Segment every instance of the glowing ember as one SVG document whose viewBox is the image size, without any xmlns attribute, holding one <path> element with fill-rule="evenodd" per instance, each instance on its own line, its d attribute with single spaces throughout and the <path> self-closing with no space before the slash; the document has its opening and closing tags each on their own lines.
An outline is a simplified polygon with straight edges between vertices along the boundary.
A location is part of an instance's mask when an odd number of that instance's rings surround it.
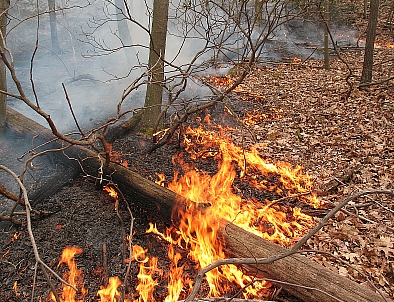
<svg viewBox="0 0 394 302">
<path fill-rule="evenodd" d="M 84 301 L 83 297 L 87 294 L 87 290 L 83 287 L 83 276 L 82 271 L 78 269 L 74 259 L 75 255 L 83 253 L 81 248 L 75 247 L 67 247 L 63 250 L 58 267 L 63 263 L 67 265 L 69 269 L 69 273 L 64 273 L 63 278 L 67 280 L 69 284 L 77 288 L 81 294 L 81 299 L 76 299 L 76 291 L 72 287 L 63 284 L 63 291 L 61 295 L 61 302 L 82 302 Z M 52 301 L 56 301 L 55 297 L 53 293 L 51 293 L 50 298 Z"/>
<path fill-rule="evenodd" d="M 117 288 L 122 284 L 118 277 L 110 277 L 109 280 L 108 285 L 106 288 L 102 287 L 101 288 L 96 295 L 100 296 L 100 301 L 103 302 L 116 302 L 119 297 L 120 297 L 120 293 L 118 292 Z"/>
<path fill-rule="evenodd" d="M 7 244 L 9 244 L 16 241 L 20 236 L 22 233 L 23 232 L 17 232 L 17 234 L 16 232 Z"/>
<path fill-rule="evenodd" d="M 302 61 L 302 59 L 297 57 L 294 57 L 293 60 L 293 64 L 300 64 Z"/>
<path fill-rule="evenodd" d="M 17 281 L 15 281 L 13 285 L 13 289 L 15 293 L 15 296 L 17 297 L 21 296 L 20 295 L 17 290 Z"/>
</svg>

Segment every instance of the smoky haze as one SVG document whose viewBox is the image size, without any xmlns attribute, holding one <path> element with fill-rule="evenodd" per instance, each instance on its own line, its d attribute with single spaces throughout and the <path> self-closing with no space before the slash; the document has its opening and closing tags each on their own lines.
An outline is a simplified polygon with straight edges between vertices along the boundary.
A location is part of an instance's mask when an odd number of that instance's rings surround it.
<svg viewBox="0 0 394 302">
<path fill-rule="evenodd" d="M 60 9 L 56 11 L 57 30 L 60 52 L 52 51 L 49 15 L 44 13 L 38 18 L 30 18 L 14 27 L 21 20 L 37 14 L 37 7 L 29 1 L 18 1 L 10 11 L 11 20 L 8 29 L 13 28 L 7 37 L 7 43 L 14 56 L 16 72 L 29 99 L 34 103 L 36 97 L 42 109 L 48 113 L 62 133 L 76 128 L 62 86 L 63 82 L 74 111 L 80 125 L 85 129 L 97 126 L 108 118 L 116 115 L 116 107 L 124 90 L 137 76 L 146 71 L 148 56 L 149 35 L 137 25 L 123 20 L 122 24 L 130 31 L 132 41 L 122 41 L 135 46 L 122 48 L 122 42 L 118 36 L 119 11 L 106 1 L 94 1 L 90 4 L 86 1 L 63 1 L 68 9 Z M 309 57 L 314 49 L 310 45 L 320 46 L 322 42 L 322 27 L 309 22 L 295 21 L 293 23 L 281 26 L 264 48 L 261 60 L 278 61 L 284 58 L 276 50 L 279 46 L 295 56 Z M 172 0 L 170 7 L 166 59 L 178 65 L 187 64 L 199 49 L 203 48 L 205 41 L 199 37 L 196 30 L 190 29 L 188 34 L 191 38 L 184 40 L 181 37 L 185 28 L 178 23 L 179 12 L 176 8 L 180 2 Z M 149 27 L 152 10 L 152 0 L 148 1 L 129 1 L 131 16 L 140 24 Z M 141 86 L 125 99 L 123 106 L 124 110 L 143 107 L 145 87 Z M 8 105 L 45 126 L 45 121 L 19 100 L 9 99 Z M 183 96 L 198 98 L 210 92 L 193 82 Z M 35 90 L 34 94 L 30 79 L 31 59 L 35 50 L 36 39 L 38 47 L 34 56 L 32 74 Z M 355 32 L 341 30 L 339 34 L 354 42 Z M 229 68 L 205 69 L 204 73 L 225 73 Z M 212 51 L 202 55 L 195 64 L 200 64 L 212 57 Z M 8 90 L 12 93 L 17 93 L 15 86 L 8 75 Z M 233 41 L 242 49 L 242 37 L 234 37 Z M 46 1 L 43 1 L 38 9 L 40 12 L 47 11 Z M 99 46 L 106 49 L 115 51 L 106 51 L 93 46 Z M 317 52 L 312 55 L 317 58 L 321 55 Z M 173 70 L 168 68 L 169 76 Z M 63 4 L 57 3 L 59 8 Z"/>
</svg>

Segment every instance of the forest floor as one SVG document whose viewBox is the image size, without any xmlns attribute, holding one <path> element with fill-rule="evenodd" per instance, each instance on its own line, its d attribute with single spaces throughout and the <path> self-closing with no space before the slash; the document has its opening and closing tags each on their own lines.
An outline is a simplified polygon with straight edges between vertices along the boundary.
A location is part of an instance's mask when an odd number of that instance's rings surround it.
<svg viewBox="0 0 394 302">
<path fill-rule="evenodd" d="M 229 106 L 244 124 L 234 128 L 230 135 L 233 142 L 247 149 L 258 143 L 260 156 L 272 163 L 279 161 L 304 166 L 304 172 L 312 175 L 317 193 L 327 209 L 335 206 L 346 197 L 367 189 L 394 189 L 394 92 L 392 80 L 362 88 L 357 87 L 361 75 L 363 50 L 341 51 L 341 56 L 351 67 L 350 82 L 354 85 L 348 98 L 349 84 L 345 81 L 350 72 L 345 64 L 336 57 L 331 61 L 330 70 L 324 70 L 322 61 L 311 60 L 268 66 L 257 66 L 246 79 L 238 92 L 233 94 Z M 80 246 L 84 252 L 75 259 L 85 275 L 85 285 L 89 290 L 88 301 L 97 301 L 96 293 L 106 276 L 118 275 L 123 276 L 125 272 L 125 254 L 119 219 L 114 210 L 114 203 L 107 193 L 96 189 L 90 181 L 81 178 L 37 206 L 38 210 L 50 211 L 54 214 L 33 221 L 33 227 L 40 253 L 44 261 L 55 269 L 64 246 Z M 389 299 L 394 299 L 394 199 L 386 195 L 371 195 L 353 201 L 308 242 L 306 248 L 327 252 L 349 264 L 345 265 L 323 254 L 309 255 L 316 261 L 359 283 L 366 283 L 366 275 Z M 0 301 L 30 301 L 35 267 L 34 255 L 26 229 L 13 227 L 0 235 Z M 165 174 L 167 180 L 171 181 L 175 172 L 170 158 L 178 151 L 177 141 L 162 148 L 147 157 L 143 152 L 147 143 L 146 137 L 131 135 L 113 142 L 113 150 L 120 154 L 120 160 L 128 162 L 131 169 L 152 180 L 157 180 L 157 173 Z M 136 207 L 131 207 L 135 216 L 133 241 L 164 259 L 169 247 L 153 236 L 145 233 L 148 221 L 164 225 L 153 214 Z M 380 30 L 378 36 L 375 61 L 374 80 L 380 81 L 391 74 L 394 49 L 385 42 L 394 43 L 390 30 Z M 35 281 L 35 301 L 44 300 L 50 292 L 44 277 L 40 272 Z M 126 226 L 130 223 L 128 210 L 121 203 L 120 212 Z M 103 243 L 107 246 L 107 272 L 103 271 Z M 191 262 L 184 260 L 191 278 L 196 272 Z M 299 301 L 293 297 L 278 295 L 276 301 Z M 133 264 L 130 275 L 137 276 L 138 264 Z M 161 289 L 155 296 L 158 301 L 163 297 L 165 289 Z M 136 286 L 136 279 L 129 284 L 129 290 Z M 328 183 L 336 185 L 332 190 L 327 190 Z M 214 112 L 212 117 L 221 116 L 222 112 Z M 187 251 L 178 249 L 184 257 Z M 343 178 L 351 170 L 351 177 Z M 321 216 L 314 218 L 317 223 Z M 13 239 L 15 234 L 19 234 L 17 239 Z M 220 118 L 213 119 L 219 123 Z"/>
</svg>

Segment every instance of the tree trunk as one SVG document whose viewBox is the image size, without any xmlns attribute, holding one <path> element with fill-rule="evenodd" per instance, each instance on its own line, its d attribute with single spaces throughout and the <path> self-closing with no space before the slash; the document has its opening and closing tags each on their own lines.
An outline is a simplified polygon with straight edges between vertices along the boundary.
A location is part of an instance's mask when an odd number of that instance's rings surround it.
<svg viewBox="0 0 394 302">
<path fill-rule="evenodd" d="M 6 34 L 7 16 L 6 11 L 9 6 L 9 0 L 0 0 L 0 29 L 4 40 L 0 42 L 0 46 L 2 49 L 5 44 Z M 5 128 L 6 114 L 6 106 L 7 94 L 0 94 L 0 135 L 4 132 Z M 6 72 L 6 68 L 4 63 L 0 58 L 0 90 L 7 91 Z"/>
<path fill-rule="evenodd" d="M 115 8 L 116 12 L 117 22 L 119 37 L 124 48 L 125 55 L 128 63 L 131 67 L 135 58 L 135 52 L 134 47 L 130 47 L 132 46 L 132 39 L 128 25 L 128 21 L 126 17 L 127 16 L 127 12 L 124 0 L 115 0 Z"/>
<path fill-rule="evenodd" d="M 378 18 L 379 4 L 379 0 L 370 0 L 370 9 L 369 16 L 368 20 L 367 33 L 364 58 L 362 73 L 360 84 L 370 83 L 372 80 L 373 58 L 374 56 L 374 46 L 376 35 L 376 31 Z"/>
<path fill-rule="evenodd" d="M 327 70 L 331 69 L 330 68 L 329 48 L 329 23 L 329 2 L 330 1 L 326 0 L 324 2 L 324 21 L 325 25 L 324 38 L 324 68 Z"/>
<path fill-rule="evenodd" d="M 48 0 L 49 13 L 50 21 L 51 37 L 51 41 L 52 51 L 58 55 L 61 51 L 58 41 L 57 28 L 56 13 L 55 0 Z"/>
<path fill-rule="evenodd" d="M 269 264 L 256 267 L 250 265 L 245 268 L 251 272 L 284 282 L 279 284 L 288 292 L 304 301 L 313 302 L 332 302 L 336 301 L 357 302 L 373 302 L 384 301 L 381 297 L 367 286 L 358 284 L 320 265 L 304 256 L 295 254 Z M 112 181 L 117 184 L 122 193 L 128 198 L 145 210 L 156 215 L 164 222 L 170 223 L 173 217 L 172 213 L 173 209 L 186 204 L 185 199 L 170 191 L 117 164 L 111 163 L 108 172 L 111 176 Z M 264 258 L 282 253 L 288 250 L 248 232 L 228 222 L 223 220 L 219 232 L 225 242 L 228 255 L 232 257 L 251 257 Z M 7 125 L 14 131 L 22 135 L 28 135 L 35 138 L 36 143 L 53 139 L 53 135 L 50 130 L 21 115 L 11 108 L 7 108 Z M 83 164 L 84 171 L 94 176 L 102 165 L 96 153 L 84 147 L 75 146 L 63 151 L 68 157 L 84 159 Z M 76 162 L 67 158 L 62 152 L 53 154 L 66 164 L 74 166 Z M 51 147 L 59 147 L 62 142 L 56 142 Z"/>
<path fill-rule="evenodd" d="M 144 107 L 146 107 L 142 116 L 140 124 L 140 131 L 151 134 L 159 116 L 161 111 L 164 75 L 164 65 L 163 61 L 165 56 L 166 40 L 167 32 L 168 12 L 169 0 L 154 0 L 153 9 L 153 15 L 150 42 L 150 50 L 148 66 L 150 72 L 149 72 L 147 89 Z"/>
<path fill-rule="evenodd" d="M 262 25 L 262 21 L 263 19 L 262 14 L 263 10 L 264 2 L 263 0 L 255 0 L 254 8 L 255 12 L 255 23 L 257 26 L 261 26 Z"/>
</svg>

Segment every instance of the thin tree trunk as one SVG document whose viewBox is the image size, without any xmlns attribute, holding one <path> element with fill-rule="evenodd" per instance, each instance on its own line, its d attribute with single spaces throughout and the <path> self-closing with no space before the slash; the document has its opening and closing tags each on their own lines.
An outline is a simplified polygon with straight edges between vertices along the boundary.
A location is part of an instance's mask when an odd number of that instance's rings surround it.
<svg viewBox="0 0 394 302">
<path fill-rule="evenodd" d="M 48 4 L 50 21 L 51 37 L 51 41 L 52 51 L 56 53 L 57 54 L 61 52 L 61 50 L 58 42 L 57 27 L 55 4 L 55 0 L 48 0 Z"/>
<path fill-rule="evenodd" d="M 126 6 L 124 0 L 115 0 L 115 8 L 116 12 L 117 22 L 119 37 L 124 48 L 125 55 L 129 65 L 131 66 L 131 65 L 135 59 L 135 51 L 134 47 L 131 47 L 132 43 L 132 39 L 130 31 L 128 26 L 127 13 Z M 130 9 L 130 7 L 127 8 Z"/>
<path fill-rule="evenodd" d="M 0 29 L 4 40 L 0 42 L 0 47 L 3 47 L 5 45 L 6 33 L 7 16 L 6 11 L 9 6 L 9 0 L 0 0 Z M 6 104 L 7 96 L 4 94 L 0 94 L 0 134 L 4 132 L 5 128 L 6 114 Z M 0 58 L 0 90 L 7 91 L 6 74 L 6 68 L 4 63 Z"/>
<path fill-rule="evenodd" d="M 376 36 L 376 32 L 378 17 L 379 4 L 379 0 L 370 0 L 370 9 L 369 16 L 368 20 L 367 33 L 364 58 L 362 74 L 360 84 L 370 83 L 372 80 L 372 74 L 374 54 L 374 45 Z"/>
<path fill-rule="evenodd" d="M 325 6 L 324 9 L 325 28 L 324 35 L 324 68 L 329 71 L 330 67 L 329 48 L 329 30 L 328 26 L 329 22 L 329 1 L 327 0 L 325 0 L 324 5 Z"/>
<path fill-rule="evenodd" d="M 150 71 L 144 107 L 146 107 L 142 116 L 140 127 L 141 131 L 148 133 L 153 130 L 161 111 L 164 75 L 164 65 L 163 61 L 165 56 L 166 38 L 167 32 L 168 12 L 169 0 L 154 0 L 153 9 L 153 16 L 151 32 L 150 50 L 148 66 Z"/>
<path fill-rule="evenodd" d="M 262 15 L 264 2 L 261 0 L 255 0 L 254 9 L 255 7 L 255 22 L 257 26 L 261 26 L 262 24 Z"/>
</svg>

